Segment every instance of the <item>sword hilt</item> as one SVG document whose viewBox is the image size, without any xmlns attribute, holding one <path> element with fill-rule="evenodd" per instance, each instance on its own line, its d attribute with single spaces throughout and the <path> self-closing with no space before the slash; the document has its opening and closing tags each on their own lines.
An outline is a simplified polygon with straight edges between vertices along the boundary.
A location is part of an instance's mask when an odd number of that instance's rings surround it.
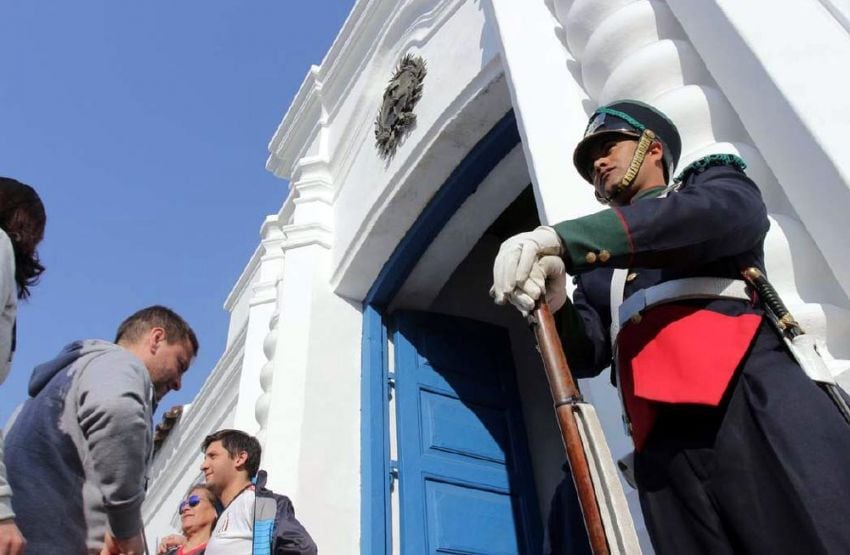
<svg viewBox="0 0 850 555">
<path fill-rule="evenodd" d="M 782 332 L 787 334 L 792 338 L 803 334 L 804 332 L 799 324 L 793 317 L 781 299 L 778 293 L 773 286 L 767 279 L 763 272 L 755 267 L 750 267 L 743 270 L 742 275 L 749 285 L 755 290 L 763 304 L 769 311 L 775 319 L 777 325 Z"/>
<path fill-rule="evenodd" d="M 768 314 L 775 322 L 778 329 L 787 336 L 786 340 L 789 344 L 793 344 L 793 338 L 805 334 L 798 322 L 794 319 L 774 288 L 758 268 L 750 267 L 742 271 L 744 279 L 754 288 L 767 309 Z M 831 383 L 816 380 L 815 382 L 824 390 L 839 410 L 846 421 L 850 424 L 850 407 L 838 385 Z M 798 363 L 803 364 L 802 360 L 798 358 Z"/>
</svg>

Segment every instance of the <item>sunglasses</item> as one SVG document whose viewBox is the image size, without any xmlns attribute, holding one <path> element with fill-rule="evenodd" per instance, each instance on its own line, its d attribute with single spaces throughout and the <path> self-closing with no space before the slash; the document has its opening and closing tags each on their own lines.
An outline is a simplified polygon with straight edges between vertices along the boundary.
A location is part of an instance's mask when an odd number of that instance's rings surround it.
<svg viewBox="0 0 850 555">
<path fill-rule="evenodd" d="M 186 499 L 181 501 L 179 505 L 179 509 L 178 514 L 182 514 L 182 513 L 186 507 L 194 508 L 199 504 L 201 500 L 200 496 L 196 495 L 191 495 Z"/>
</svg>

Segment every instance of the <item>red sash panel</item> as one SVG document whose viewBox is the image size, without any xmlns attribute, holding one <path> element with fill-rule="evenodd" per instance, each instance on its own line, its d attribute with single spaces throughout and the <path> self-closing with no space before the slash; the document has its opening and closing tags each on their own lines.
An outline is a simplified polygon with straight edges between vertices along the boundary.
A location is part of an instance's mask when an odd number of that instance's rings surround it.
<svg viewBox="0 0 850 555">
<path fill-rule="evenodd" d="M 695 307 L 671 304 L 665 304 L 646 311 L 640 323 L 626 325 L 619 336 L 618 351 L 621 387 L 625 406 L 632 423 L 632 433 L 636 448 L 640 451 L 655 419 L 654 402 L 699 404 L 713 406 L 718 404 L 755 335 L 762 317 L 754 314 L 731 316 Z"/>
</svg>

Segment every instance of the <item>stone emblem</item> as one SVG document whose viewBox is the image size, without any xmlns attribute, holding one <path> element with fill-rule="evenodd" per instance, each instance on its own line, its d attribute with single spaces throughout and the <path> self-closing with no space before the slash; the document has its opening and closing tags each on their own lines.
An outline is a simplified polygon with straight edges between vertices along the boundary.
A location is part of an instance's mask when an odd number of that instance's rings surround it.
<svg viewBox="0 0 850 555">
<path fill-rule="evenodd" d="M 412 128 L 416 122 L 416 116 L 413 112 L 414 107 L 421 97 L 423 88 L 423 81 L 426 74 L 426 63 L 421 57 L 410 54 L 406 54 L 398 65 L 384 92 L 382 105 L 379 110 L 375 124 L 375 140 L 376 147 L 383 158 L 389 158 L 393 156 L 404 134 Z"/>
</svg>

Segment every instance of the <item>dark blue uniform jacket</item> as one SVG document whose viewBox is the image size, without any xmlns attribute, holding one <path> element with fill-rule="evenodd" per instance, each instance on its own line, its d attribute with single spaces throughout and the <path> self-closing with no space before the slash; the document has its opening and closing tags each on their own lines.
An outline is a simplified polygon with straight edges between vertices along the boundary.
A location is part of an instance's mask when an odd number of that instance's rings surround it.
<svg viewBox="0 0 850 555">
<path fill-rule="evenodd" d="M 629 271 L 624 293 L 624 299 L 638 291 L 666 281 L 690 277 L 720 277 L 740 279 L 742 270 L 753 265 L 764 271 L 763 243 L 769 224 L 760 191 L 737 165 L 722 163 L 685 172 L 682 187 L 662 198 L 663 187 L 641 192 L 629 206 L 609 208 L 599 213 L 554 225 L 566 248 L 565 261 L 577 287 L 572 304 L 558 314 L 567 358 L 577 378 L 595 376 L 612 363 L 610 292 L 613 269 L 626 267 Z M 618 358 L 611 380 L 619 380 L 627 411 L 634 427 L 633 434 L 638 449 L 652 427 L 655 403 L 689 403 L 717 405 L 756 335 L 764 312 L 749 301 L 706 299 L 665 304 L 645 311 L 640 322 L 625 325 L 618 338 Z"/>
</svg>

